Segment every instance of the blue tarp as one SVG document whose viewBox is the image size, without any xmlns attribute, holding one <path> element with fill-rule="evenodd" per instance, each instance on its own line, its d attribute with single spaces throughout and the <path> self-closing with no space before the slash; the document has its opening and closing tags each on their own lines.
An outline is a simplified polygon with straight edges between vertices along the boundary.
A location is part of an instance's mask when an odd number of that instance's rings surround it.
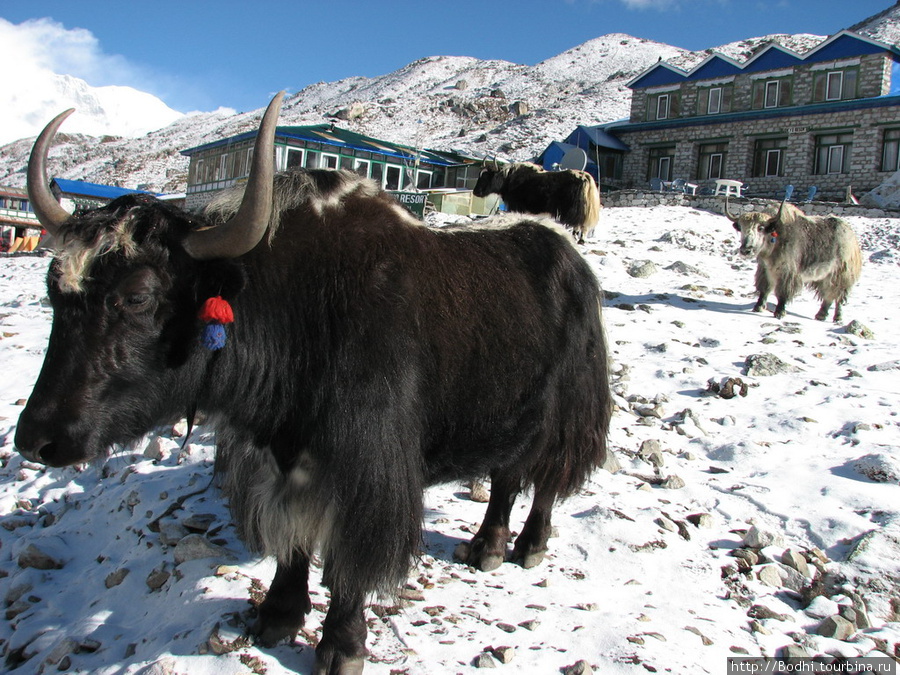
<svg viewBox="0 0 900 675">
<path fill-rule="evenodd" d="M 71 195 L 75 195 L 100 199 L 112 200 L 124 195 L 137 193 L 146 194 L 154 194 L 144 191 L 124 188 L 92 183 L 83 181 L 73 180 L 58 178 L 54 178 L 51 184 L 55 184 L 63 194 Z"/>
</svg>

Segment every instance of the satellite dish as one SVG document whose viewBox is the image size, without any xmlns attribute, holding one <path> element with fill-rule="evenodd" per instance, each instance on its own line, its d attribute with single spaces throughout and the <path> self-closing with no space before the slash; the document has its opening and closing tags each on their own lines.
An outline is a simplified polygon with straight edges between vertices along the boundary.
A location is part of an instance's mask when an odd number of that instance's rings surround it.
<svg viewBox="0 0 900 675">
<path fill-rule="evenodd" d="M 582 148 L 570 148 L 564 155 L 559 165 L 560 170 L 572 169 L 577 170 L 584 170 L 587 164 L 587 154 Z"/>
</svg>

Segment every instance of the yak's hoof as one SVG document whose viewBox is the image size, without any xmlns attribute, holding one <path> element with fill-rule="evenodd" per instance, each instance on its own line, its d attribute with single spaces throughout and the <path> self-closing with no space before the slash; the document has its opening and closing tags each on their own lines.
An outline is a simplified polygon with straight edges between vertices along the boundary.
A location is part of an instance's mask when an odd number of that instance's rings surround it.
<svg viewBox="0 0 900 675">
<path fill-rule="evenodd" d="M 538 550 L 521 551 L 517 549 L 513 550 L 512 560 L 526 569 L 530 569 L 541 564 L 543 561 L 547 552 L 546 548 Z"/>
<path fill-rule="evenodd" d="M 304 622 L 302 618 L 298 621 L 292 621 L 283 618 L 279 620 L 261 614 L 251 626 L 248 631 L 251 636 L 260 644 L 267 647 L 271 647 L 284 640 L 291 642 L 295 639 L 297 634 L 303 626 Z"/>
<path fill-rule="evenodd" d="M 321 659 L 317 653 L 313 671 L 313 675 L 362 675 L 364 669 L 365 661 L 362 657 L 343 658 L 338 655 L 327 658 Z"/>
<path fill-rule="evenodd" d="M 505 560 L 505 556 L 497 553 L 491 553 L 487 551 L 484 540 L 475 540 L 472 542 L 463 542 L 459 543 L 454 551 L 453 556 L 455 560 L 467 564 L 484 572 L 489 572 L 498 569 Z"/>
<path fill-rule="evenodd" d="M 762 306 L 754 306 L 752 310 L 752 312 L 759 313 L 763 310 Z"/>
<path fill-rule="evenodd" d="M 541 551 L 528 554 L 521 559 L 521 564 L 526 570 L 537 566 L 543 562 L 546 551 Z"/>
</svg>

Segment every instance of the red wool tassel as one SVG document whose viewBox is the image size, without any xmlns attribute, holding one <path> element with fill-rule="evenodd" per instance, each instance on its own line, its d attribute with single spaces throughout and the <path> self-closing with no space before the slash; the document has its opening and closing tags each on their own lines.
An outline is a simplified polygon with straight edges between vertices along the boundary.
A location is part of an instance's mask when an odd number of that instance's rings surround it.
<svg viewBox="0 0 900 675">
<path fill-rule="evenodd" d="M 225 324 L 234 322 L 234 317 L 232 308 L 230 304 L 220 296 L 216 296 L 206 300 L 199 313 L 199 317 L 203 322 Z"/>
</svg>

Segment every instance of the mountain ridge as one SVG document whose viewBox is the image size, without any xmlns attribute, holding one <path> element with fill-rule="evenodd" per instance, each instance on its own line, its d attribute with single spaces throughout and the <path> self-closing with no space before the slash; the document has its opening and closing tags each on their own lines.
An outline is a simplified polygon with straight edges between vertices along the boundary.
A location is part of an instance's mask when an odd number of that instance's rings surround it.
<svg viewBox="0 0 900 675">
<path fill-rule="evenodd" d="M 610 33 L 588 41 L 531 66 L 499 60 L 483 60 L 466 56 L 426 56 L 390 73 L 370 78 L 355 76 L 335 81 L 314 83 L 286 97 L 280 121 L 281 125 L 305 125 L 331 121 L 360 133 L 410 146 L 461 151 L 477 155 L 498 155 L 515 160 L 526 160 L 541 152 L 551 141 L 564 139 L 578 124 L 596 125 L 628 117 L 631 97 L 625 83 L 661 59 L 687 71 L 715 52 L 742 61 L 772 40 L 802 54 L 827 37 L 805 34 L 777 34 L 738 41 L 704 50 L 692 51 L 620 33 Z M 227 110 L 187 115 L 135 139 L 105 135 L 100 139 L 81 133 L 61 133 L 51 153 L 51 170 L 55 176 L 162 192 L 177 192 L 185 190 L 188 159 L 180 154 L 181 150 L 256 128 L 265 100 L 259 110 L 237 113 Z M 33 139 L 29 137 L 0 147 L 0 184 L 15 187 L 24 185 L 27 159 Z M 900 43 L 900 3 L 853 26 L 855 32 L 890 44 Z"/>
</svg>

